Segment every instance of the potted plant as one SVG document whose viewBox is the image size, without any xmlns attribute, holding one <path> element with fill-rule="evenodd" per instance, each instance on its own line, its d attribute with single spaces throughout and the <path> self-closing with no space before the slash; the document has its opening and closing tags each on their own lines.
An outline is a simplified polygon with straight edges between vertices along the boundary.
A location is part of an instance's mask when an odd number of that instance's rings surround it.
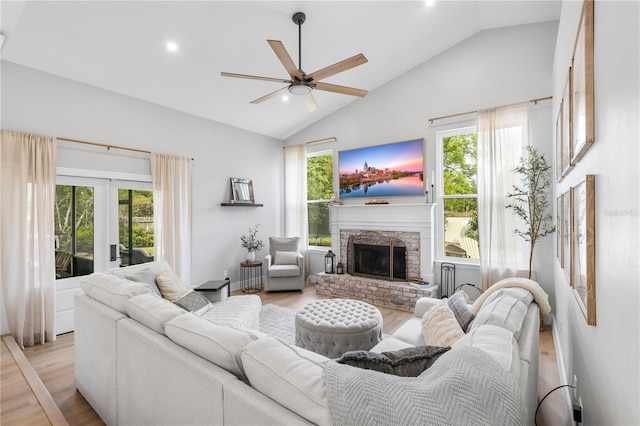
<svg viewBox="0 0 640 426">
<path fill-rule="evenodd" d="M 551 185 L 550 168 L 544 157 L 532 146 L 527 146 L 525 155 L 520 159 L 520 163 L 513 171 L 521 177 L 521 186 L 513 185 L 513 192 L 506 195 L 515 202 L 506 205 L 506 209 L 511 209 L 527 226 L 525 230 L 514 229 L 514 232 L 530 243 L 529 268 L 529 279 L 531 279 L 532 271 L 533 254 L 536 243 L 539 239 L 555 232 L 555 227 L 552 223 L 553 217 L 549 209 L 550 205 L 549 196 L 549 189 Z"/>
<path fill-rule="evenodd" d="M 255 252 L 263 248 L 264 244 L 262 241 L 257 238 L 258 228 L 259 225 L 255 225 L 252 229 L 250 226 L 248 236 L 244 235 L 241 236 L 242 247 L 247 248 L 247 262 L 251 262 L 255 261 Z"/>
</svg>

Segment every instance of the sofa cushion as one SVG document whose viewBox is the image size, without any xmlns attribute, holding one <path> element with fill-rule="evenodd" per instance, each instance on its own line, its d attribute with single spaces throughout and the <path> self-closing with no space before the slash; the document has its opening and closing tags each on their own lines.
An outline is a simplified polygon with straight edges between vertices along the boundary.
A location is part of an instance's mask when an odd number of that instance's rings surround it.
<svg viewBox="0 0 640 426">
<path fill-rule="evenodd" d="M 185 295 L 190 289 L 184 285 L 179 277 L 172 271 L 165 271 L 156 276 L 156 282 L 161 293 L 164 298 L 172 302 Z"/>
<path fill-rule="evenodd" d="M 301 273 L 300 268 L 296 265 L 275 265 L 275 264 L 268 268 L 268 273 L 270 277 L 292 277 L 299 276 Z"/>
<path fill-rule="evenodd" d="M 324 425 L 330 424 L 330 418 L 325 388 L 325 365 L 330 359 L 304 349 L 284 343 L 277 339 L 269 336 L 249 344 L 242 351 L 242 362 L 248 379 L 252 387 L 299 415 L 315 424 Z"/>
<path fill-rule="evenodd" d="M 450 346 L 459 339 L 465 335 L 449 306 L 447 300 L 443 300 L 425 313 L 422 320 L 423 336 L 427 345 L 442 346 Z"/>
<path fill-rule="evenodd" d="M 148 293 L 135 296 L 124 302 L 126 313 L 133 319 L 153 330 L 163 335 L 165 334 L 164 327 L 167 322 L 179 315 L 185 313 L 185 310 L 166 300 L 151 293 Z"/>
<path fill-rule="evenodd" d="M 146 270 L 148 271 L 141 271 L 125 275 L 124 278 L 136 282 L 143 284 L 148 285 L 152 292 L 154 294 L 160 297 L 163 297 L 156 283 L 156 273 Z"/>
<path fill-rule="evenodd" d="M 359 368 L 375 370 L 383 373 L 406 377 L 416 377 L 432 365 L 438 357 L 450 349 L 450 347 L 428 346 L 415 346 L 404 349 L 379 353 L 366 351 L 362 350 L 346 352 L 337 362 Z"/>
<path fill-rule="evenodd" d="M 500 326 L 512 332 L 516 340 L 518 340 L 524 317 L 527 311 L 527 307 L 523 302 L 508 294 L 500 290 L 489 303 L 484 303 L 481 308 L 472 324 L 471 330 L 483 324 L 490 324 Z"/>
<path fill-rule="evenodd" d="M 274 265 L 297 265 L 298 257 L 299 252 L 277 251 L 276 250 L 274 260 Z"/>
<path fill-rule="evenodd" d="M 531 292 L 523 288 L 513 287 L 507 287 L 499 290 L 488 297 L 484 304 L 488 304 L 501 294 L 509 295 L 519 300 L 528 306 L 532 302 L 534 298 Z"/>
<path fill-rule="evenodd" d="M 237 329 L 213 323 L 197 316 L 189 312 L 176 317 L 165 324 L 165 334 L 177 344 L 197 354 L 222 368 L 234 374 L 242 380 L 246 380 L 240 357 L 241 350 L 248 344 L 258 339 L 262 334 L 253 330 L 243 329 Z"/>
<path fill-rule="evenodd" d="M 190 291 L 178 299 L 176 299 L 173 303 L 184 310 L 192 312 L 196 312 L 208 306 L 210 302 L 206 297 L 199 293 L 194 291 Z"/>
<path fill-rule="evenodd" d="M 125 309 L 124 302 L 132 297 L 137 295 L 151 292 L 148 285 L 136 283 L 109 274 L 98 272 L 83 276 L 80 280 L 80 287 L 87 295 L 122 313 L 126 313 Z"/>
<path fill-rule="evenodd" d="M 516 381 L 520 384 L 520 375 L 521 363 L 518 345 L 512 333 L 504 328 L 494 325 L 482 325 L 475 328 L 462 338 L 453 344 L 454 348 L 465 344 L 482 350 L 498 362 L 504 370 L 510 372 Z"/>
<path fill-rule="evenodd" d="M 134 275 L 139 272 L 150 272 L 154 277 L 167 270 L 172 271 L 171 266 L 165 261 L 155 261 L 123 267 L 114 268 L 110 269 L 110 273 L 124 279 L 128 275 Z"/>
<path fill-rule="evenodd" d="M 470 312 L 470 307 L 467 303 L 468 296 L 464 291 L 460 290 L 455 292 L 452 296 L 448 298 L 448 306 L 452 311 L 462 330 L 466 333 L 470 324 L 473 320 L 475 316 Z"/>
<path fill-rule="evenodd" d="M 233 296 L 229 297 L 223 301 L 211 304 L 208 309 L 198 315 L 204 319 L 220 325 L 224 325 L 236 328 L 246 328 L 259 330 L 259 318 L 262 305 L 260 297 L 256 295 L 243 295 L 241 296 Z"/>
<path fill-rule="evenodd" d="M 279 238 L 281 237 L 269 237 L 269 248 L 272 259 L 276 259 L 275 258 L 276 251 L 297 252 L 299 251 L 299 247 L 300 237 Z"/>
</svg>

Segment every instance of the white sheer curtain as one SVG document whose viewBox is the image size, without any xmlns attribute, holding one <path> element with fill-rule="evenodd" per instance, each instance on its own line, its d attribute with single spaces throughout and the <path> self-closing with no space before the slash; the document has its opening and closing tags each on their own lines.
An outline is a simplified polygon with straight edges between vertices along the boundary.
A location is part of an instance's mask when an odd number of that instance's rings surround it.
<svg viewBox="0 0 640 426">
<path fill-rule="evenodd" d="M 151 158 L 154 192 L 154 259 L 160 261 L 167 261 L 172 267 L 177 275 L 188 285 L 191 281 L 191 163 L 192 159 L 162 154 L 152 153 Z"/>
<path fill-rule="evenodd" d="M 56 181 L 56 148 L 54 138 L 35 134 L 3 130 L 1 134 L 0 155 L 0 272 L 3 302 L 9 329 L 16 342 L 22 347 L 55 340 L 55 283 L 54 216 Z"/>
<path fill-rule="evenodd" d="M 296 236 L 300 237 L 301 243 L 300 249 L 305 258 L 305 265 L 308 264 L 308 257 L 306 253 L 308 237 L 307 200 L 307 172 L 306 145 L 302 144 L 285 148 L 285 221 L 284 225 L 285 229 L 285 237 L 291 237 Z M 305 267 L 305 278 L 307 274 L 308 267 Z"/>
<path fill-rule="evenodd" d="M 507 194 L 512 191 L 512 186 L 519 183 L 517 177 L 513 171 L 523 153 L 523 148 L 529 144 L 528 105 L 525 103 L 480 111 L 478 119 L 477 149 L 478 201 L 478 214 L 480 241 L 482 280 L 482 288 L 486 289 L 491 285 L 502 278 L 527 275 L 527 271 L 523 269 L 523 240 L 512 232 L 517 228 L 518 223 L 512 211 L 505 208 L 508 203 Z"/>
</svg>

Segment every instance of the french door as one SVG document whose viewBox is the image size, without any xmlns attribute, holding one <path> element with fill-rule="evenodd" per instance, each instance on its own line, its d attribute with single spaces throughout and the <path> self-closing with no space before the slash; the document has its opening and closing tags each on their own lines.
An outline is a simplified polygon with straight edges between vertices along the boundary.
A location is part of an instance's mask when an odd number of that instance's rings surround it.
<svg viewBox="0 0 640 426">
<path fill-rule="evenodd" d="M 120 266 L 147 262 L 153 260 L 153 195 L 151 183 L 120 180 L 81 177 L 57 176 L 55 214 L 56 284 L 56 335 L 74 330 L 74 303 L 73 296 L 80 287 L 82 276 Z"/>
</svg>

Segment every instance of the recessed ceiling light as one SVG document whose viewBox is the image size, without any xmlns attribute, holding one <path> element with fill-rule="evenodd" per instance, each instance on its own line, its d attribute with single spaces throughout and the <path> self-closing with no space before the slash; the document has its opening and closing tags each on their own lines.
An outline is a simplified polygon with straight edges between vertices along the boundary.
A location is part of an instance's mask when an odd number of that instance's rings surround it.
<svg viewBox="0 0 640 426">
<path fill-rule="evenodd" d="M 424 1 L 425 6 L 430 7 L 434 5 L 435 4 L 435 0 L 425 0 L 425 3 Z"/>
<path fill-rule="evenodd" d="M 285 95 L 282 96 L 282 101 L 284 102 L 288 102 L 289 100 L 289 96 L 285 94 Z"/>
<path fill-rule="evenodd" d="M 172 41 L 168 41 L 166 45 L 167 50 L 171 52 L 176 52 L 178 49 L 178 44 Z"/>
</svg>

